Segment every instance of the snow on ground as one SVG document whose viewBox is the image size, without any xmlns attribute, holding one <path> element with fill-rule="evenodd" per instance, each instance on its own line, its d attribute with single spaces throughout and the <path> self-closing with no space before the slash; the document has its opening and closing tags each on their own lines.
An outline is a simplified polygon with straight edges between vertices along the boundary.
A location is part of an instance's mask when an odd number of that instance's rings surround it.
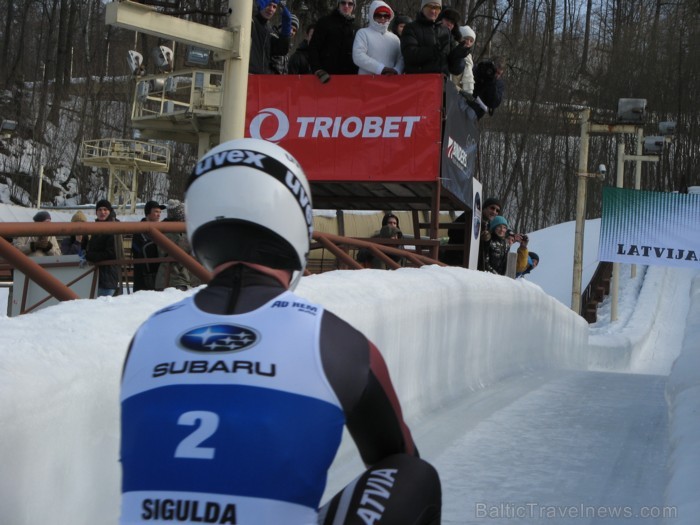
<svg viewBox="0 0 700 525">
<path fill-rule="evenodd" d="M 619 320 L 611 323 L 604 303 L 598 323 L 590 328 L 565 305 L 570 297 L 571 267 L 558 269 L 568 258 L 557 235 L 573 236 L 572 224 L 532 233 L 530 247 L 541 255 L 542 264 L 527 280 L 516 281 L 457 268 L 404 269 L 397 271 L 335 272 L 303 279 L 297 291 L 348 319 L 376 342 L 385 355 L 407 418 L 423 456 L 437 465 L 443 482 L 444 523 L 620 523 L 600 512 L 630 512 L 634 523 L 696 523 L 700 478 L 698 402 L 700 370 L 697 347 L 700 336 L 700 276 L 695 272 L 656 268 L 640 269 L 635 279 L 629 278 L 629 266 L 622 266 Z M 3 430 L 0 447 L 0 523 L 13 525 L 117 523 L 119 495 L 118 432 L 118 393 L 121 365 L 131 334 L 151 313 L 193 292 L 165 291 L 69 302 L 16 318 L 0 317 L 0 420 Z M 332 469 L 326 498 L 362 469 L 346 437 Z M 678 520 L 641 516 L 644 507 L 660 513 L 663 505 L 672 505 Z M 543 292 L 534 279 L 547 281 L 565 300 Z M 682 347 L 686 350 L 668 382 L 665 376 Z M 670 418 L 663 398 L 665 389 L 670 406 Z M 595 517 L 572 516 L 595 511 Z M 615 358 L 601 359 L 606 352 Z"/>
</svg>

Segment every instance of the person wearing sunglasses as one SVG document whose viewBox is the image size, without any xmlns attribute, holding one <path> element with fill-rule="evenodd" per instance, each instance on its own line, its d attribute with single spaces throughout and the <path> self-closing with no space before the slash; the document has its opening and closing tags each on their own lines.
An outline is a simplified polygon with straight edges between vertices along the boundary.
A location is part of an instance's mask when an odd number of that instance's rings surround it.
<svg viewBox="0 0 700 525">
<path fill-rule="evenodd" d="M 368 27 L 359 30 L 355 36 L 352 55 L 354 63 L 359 67 L 359 74 L 390 75 L 395 75 L 403 72 L 403 59 L 400 48 L 400 41 L 397 35 L 388 30 L 390 23 L 394 16 L 393 10 L 383 0 L 374 0 L 370 5 L 369 12 L 370 18 Z"/>
<path fill-rule="evenodd" d="M 309 46 L 309 57 L 312 70 L 322 83 L 327 83 L 333 74 L 357 74 L 358 69 L 353 60 L 352 53 L 356 27 L 353 11 L 355 7 L 355 0 L 339 0 L 336 8 L 330 13 L 318 20 L 314 34 Z"/>
<path fill-rule="evenodd" d="M 405 73 L 442 73 L 446 75 L 458 75 L 463 72 L 465 65 L 465 58 L 468 52 L 465 47 L 457 45 L 449 29 L 437 20 L 442 8 L 442 0 L 422 0 L 420 10 L 416 17 L 415 21 L 406 25 L 401 36 L 401 49 L 405 64 Z"/>
<path fill-rule="evenodd" d="M 481 240 L 490 240 L 490 231 L 489 226 L 492 219 L 501 214 L 502 207 L 500 199 L 489 197 L 484 202 L 481 212 L 481 219 L 479 222 Z M 465 240 L 464 227 L 458 227 L 448 229 L 448 245 L 465 245 Z M 441 258 L 442 262 L 452 265 L 461 265 L 463 261 L 463 250 L 450 250 L 444 252 Z M 463 225 L 467 218 L 467 214 L 463 213 L 452 222 L 456 225 Z M 483 268 L 482 253 L 478 260 L 478 264 L 479 270 Z M 469 221 L 471 224 L 472 218 L 472 212 L 469 212 Z M 479 213 L 478 207 L 473 213 Z"/>
</svg>

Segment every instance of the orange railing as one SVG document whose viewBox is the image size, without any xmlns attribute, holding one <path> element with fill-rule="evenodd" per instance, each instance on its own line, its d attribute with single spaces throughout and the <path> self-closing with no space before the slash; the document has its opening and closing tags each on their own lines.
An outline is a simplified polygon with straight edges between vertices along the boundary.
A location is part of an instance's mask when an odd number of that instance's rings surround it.
<svg viewBox="0 0 700 525">
<path fill-rule="evenodd" d="M 92 222 L 39 223 L 29 222 L 25 223 L 0 223 L 0 270 L 18 269 L 47 292 L 47 297 L 32 305 L 26 305 L 27 281 L 21 292 L 21 313 L 27 313 L 37 308 L 53 296 L 60 301 L 78 299 L 77 295 L 70 287 L 75 281 L 93 275 L 91 297 L 94 296 L 95 286 L 94 272 L 96 267 L 103 265 L 127 265 L 151 262 L 151 259 L 122 259 L 102 262 L 89 268 L 72 282 L 64 283 L 53 276 L 50 270 L 52 265 L 41 266 L 15 247 L 6 239 L 27 236 L 57 236 L 106 234 L 123 235 L 142 233 L 150 235 L 154 242 L 171 256 L 166 260 L 177 260 L 203 283 L 208 283 L 212 275 L 192 257 L 169 239 L 164 233 L 180 233 L 185 231 L 185 224 L 181 222 Z M 403 266 L 418 267 L 431 264 L 445 265 L 423 254 L 434 252 L 436 241 L 416 239 L 359 239 L 324 233 L 314 233 L 311 251 L 326 250 L 334 257 L 330 268 L 314 264 L 320 259 L 312 257 L 307 273 L 317 273 L 329 269 L 364 269 L 355 259 L 350 252 L 364 248 L 385 264 L 388 269 L 397 269 Z M 400 249 L 391 245 L 413 246 L 412 250 Z M 404 264 L 398 264 L 391 255 L 400 257 Z M 7 270 L 6 277 L 12 274 Z"/>
</svg>

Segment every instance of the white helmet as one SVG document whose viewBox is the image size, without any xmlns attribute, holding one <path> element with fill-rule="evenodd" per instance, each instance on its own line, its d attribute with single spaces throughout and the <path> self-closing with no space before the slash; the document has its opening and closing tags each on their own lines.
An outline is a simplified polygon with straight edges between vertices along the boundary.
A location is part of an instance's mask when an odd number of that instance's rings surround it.
<svg viewBox="0 0 700 525">
<path fill-rule="evenodd" d="M 313 217 L 310 188 L 304 172 L 294 157 L 278 145 L 260 139 L 244 138 L 222 143 L 205 154 L 196 165 L 188 181 L 185 198 L 187 234 L 195 256 L 209 271 L 228 261 L 252 262 L 279 269 L 287 269 L 298 273 L 292 283 L 292 289 L 306 267 L 313 227 Z"/>
</svg>

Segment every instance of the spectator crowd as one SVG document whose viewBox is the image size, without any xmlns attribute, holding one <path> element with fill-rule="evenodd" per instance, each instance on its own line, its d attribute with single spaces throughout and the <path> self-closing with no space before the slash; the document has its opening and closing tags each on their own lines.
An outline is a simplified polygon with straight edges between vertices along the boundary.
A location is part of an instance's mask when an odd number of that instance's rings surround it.
<svg viewBox="0 0 700 525">
<path fill-rule="evenodd" d="M 125 260 L 125 253 L 122 236 L 109 233 L 100 233 L 91 235 L 70 235 L 58 240 L 53 236 L 18 237 L 12 240 L 12 244 L 23 253 L 31 257 L 38 257 L 68 255 L 79 255 L 80 267 L 85 267 L 89 264 L 98 265 L 98 274 L 96 296 L 112 296 L 120 294 L 127 281 L 124 266 L 119 262 Z M 148 233 L 136 233 L 131 240 L 131 253 L 133 260 L 133 291 L 148 290 L 163 290 L 170 287 L 185 290 L 202 283 L 191 272 L 177 260 L 168 260 L 170 254 L 151 239 Z M 184 204 L 178 200 L 169 200 L 167 205 L 161 205 L 155 201 L 150 201 L 145 204 L 143 222 L 160 222 L 162 210 L 167 210 L 167 217 L 162 221 L 177 222 L 185 222 Z M 111 203 L 103 198 L 95 204 L 95 222 L 113 222 L 118 221 L 116 213 Z M 168 233 L 164 235 L 179 248 L 191 255 L 191 249 L 185 233 Z M 48 211 L 42 210 L 33 215 L 34 222 L 51 222 L 52 218 Z M 71 222 L 87 222 L 87 217 L 82 211 L 78 211 L 71 217 Z"/>
<path fill-rule="evenodd" d="M 504 216 L 500 200 L 490 197 L 484 201 L 480 219 L 476 221 L 468 220 L 466 212 L 456 218 L 448 230 L 447 246 L 443 246 L 440 252 L 440 260 L 446 264 L 459 266 L 465 263 L 464 257 L 466 221 L 470 224 L 474 221 L 479 229 L 479 254 L 477 262 L 477 270 L 507 276 L 508 256 L 513 246 L 517 245 L 514 273 L 510 273 L 510 277 L 524 277 L 539 265 L 539 256 L 528 248 L 529 240 L 528 235 L 514 232 Z M 371 236 L 380 244 L 387 244 L 394 248 L 404 248 L 396 241 L 404 237 L 399 225 L 399 217 L 389 211 L 383 216 L 380 229 Z M 355 255 L 356 260 L 366 268 L 381 269 L 389 269 L 388 264 L 376 256 L 376 251 L 369 248 L 360 248 Z M 400 255 L 388 254 L 390 258 L 400 266 L 405 262 Z M 472 250 L 471 246 L 466 244 L 467 251 Z"/>
<path fill-rule="evenodd" d="M 479 237 L 479 256 L 476 269 L 500 275 L 507 275 L 508 255 L 513 245 L 518 244 L 515 269 L 515 277 L 523 277 L 531 272 L 539 263 L 539 256 L 534 252 L 528 250 L 529 239 L 528 235 L 514 232 L 505 218 L 501 201 L 493 197 L 488 197 L 483 203 L 481 210 L 481 216 L 474 222 L 480 228 Z M 448 232 L 448 241 L 441 258 L 444 263 L 455 265 L 462 265 L 464 258 L 463 248 L 466 240 L 464 223 L 469 217 L 464 213 L 457 217 Z M 479 208 L 473 213 L 479 214 Z"/>
<path fill-rule="evenodd" d="M 431 73 L 442 73 L 453 82 L 473 112 L 474 118 L 479 119 L 486 114 L 492 115 L 503 99 L 505 62 L 500 56 L 474 63 L 475 30 L 464 23 L 462 13 L 451 7 L 443 7 L 442 0 L 422 0 L 414 19 L 394 11 L 389 4 L 381 0 L 372 1 L 367 11 L 368 21 L 366 27 L 359 28 L 355 13 L 356 0 L 338 0 L 335 8 L 304 30 L 302 42 L 293 50 L 294 37 L 303 29 L 297 16 L 290 12 L 284 0 L 256 0 L 253 17 L 249 74 L 314 74 L 322 84 L 329 83 L 334 75 L 389 75 Z M 273 26 L 273 19 L 280 22 Z"/>
</svg>

